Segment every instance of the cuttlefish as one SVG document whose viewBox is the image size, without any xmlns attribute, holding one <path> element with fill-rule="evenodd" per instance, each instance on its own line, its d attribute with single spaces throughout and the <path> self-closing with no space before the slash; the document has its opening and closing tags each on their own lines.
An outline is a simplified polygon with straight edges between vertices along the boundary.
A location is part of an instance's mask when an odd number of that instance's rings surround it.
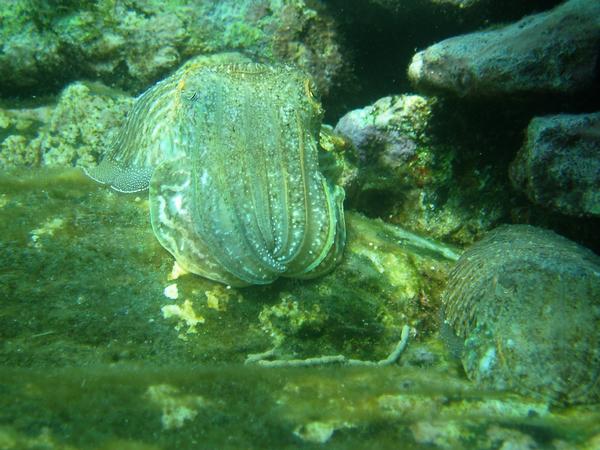
<svg viewBox="0 0 600 450">
<path fill-rule="evenodd" d="M 288 65 L 254 63 L 233 54 L 218 57 L 201 57 L 191 60 L 170 76 L 144 92 L 136 101 L 113 146 L 99 165 L 86 171 L 90 177 L 121 192 L 135 192 L 148 189 L 152 228 L 158 240 L 185 270 L 232 286 L 242 286 L 271 283 L 279 277 L 314 278 L 331 271 L 341 258 L 346 240 L 343 207 L 344 192 L 341 187 L 330 184 L 319 170 L 318 151 L 322 112 L 312 79 L 303 71 Z"/>
</svg>

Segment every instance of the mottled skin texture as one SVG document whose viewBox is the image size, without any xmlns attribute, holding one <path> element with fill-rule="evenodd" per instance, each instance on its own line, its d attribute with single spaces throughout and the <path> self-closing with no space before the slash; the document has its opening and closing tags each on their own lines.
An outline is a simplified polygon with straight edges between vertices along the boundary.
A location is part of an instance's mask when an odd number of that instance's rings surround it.
<svg viewBox="0 0 600 450">
<path fill-rule="evenodd" d="M 490 232 L 480 241 L 463 253 L 451 273 L 443 296 L 444 321 L 464 340 L 462 362 L 468 376 L 483 385 L 501 389 L 510 389 L 560 404 L 595 403 L 600 396 L 600 258 L 591 251 L 548 230 L 525 225 L 503 225 Z"/>
<path fill-rule="evenodd" d="M 225 55 L 226 62 L 216 63 L 204 57 L 192 60 L 171 76 L 151 88 L 138 99 L 113 149 L 99 166 L 87 173 L 93 178 L 123 192 L 133 192 L 149 188 L 152 227 L 160 243 L 173 254 L 181 266 L 194 273 L 234 286 L 269 283 L 280 277 L 312 278 L 330 271 L 340 259 L 345 241 L 345 229 L 342 204 L 344 195 L 342 188 L 330 186 L 319 171 L 317 158 L 318 140 L 322 111 L 313 93 L 314 84 L 306 74 L 288 66 L 274 66 L 244 62 Z"/>
</svg>

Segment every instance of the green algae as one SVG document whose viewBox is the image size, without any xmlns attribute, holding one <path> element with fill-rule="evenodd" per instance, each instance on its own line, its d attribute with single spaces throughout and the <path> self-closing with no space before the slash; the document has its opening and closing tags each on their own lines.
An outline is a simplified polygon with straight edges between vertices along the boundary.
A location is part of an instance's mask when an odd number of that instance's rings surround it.
<svg viewBox="0 0 600 450">
<path fill-rule="evenodd" d="M 534 436 L 537 442 L 587 443 L 599 434 L 597 412 L 591 408 L 550 411 L 546 405 L 521 396 L 480 391 L 467 381 L 455 361 L 448 358 L 435 332 L 441 290 L 458 251 L 404 231 L 397 227 L 353 213 L 348 214 L 348 244 L 344 260 L 333 273 L 312 281 L 280 280 L 272 285 L 235 289 L 189 274 L 174 278 L 172 257 L 156 242 L 150 227 L 146 194 L 123 195 L 95 185 L 77 169 L 17 170 L 0 175 L 0 251 L 0 447 L 81 449 L 138 448 L 323 448 L 373 447 L 394 449 L 402 441 L 405 448 L 493 448 L 498 443 Z M 387 357 L 407 323 L 412 328 L 409 344 L 399 363 L 385 368 L 332 368 L 270 369 L 242 364 L 249 355 L 276 348 L 280 359 L 338 355 L 372 361 Z M 182 310 L 187 301 L 200 320 L 191 327 L 184 317 L 165 317 L 164 308 L 174 304 Z"/>
<path fill-rule="evenodd" d="M 326 442 L 326 448 L 334 449 L 375 447 L 382 449 L 398 448 L 398 441 L 407 449 L 426 448 L 435 441 L 438 448 L 492 448 L 495 435 L 534 435 L 547 444 L 565 441 L 584 443 L 598 432 L 598 412 L 592 410 L 551 414 L 544 406 L 515 397 L 471 391 L 467 385 L 435 372 L 426 375 L 419 371 L 388 368 L 379 370 L 353 369 L 318 369 L 310 371 L 295 369 L 262 369 L 244 366 L 200 367 L 183 366 L 160 369 L 138 366 L 116 365 L 112 367 L 94 367 L 43 372 L 1 369 L 4 395 L 0 398 L 3 421 L 13 425 L 0 428 L 0 443 L 5 442 L 5 448 L 29 448 L 26 444 L 43 435 L 54 443 L 49 448 L 161 448 L 218 448 L 223 449 L 316 448 Z M 318 438 L 330 433 L 324 442 Z M 9 399 L 21 399 L 17 405 Z"/>
<path fill-rule="evenodd" d="M 170 281 L 173 260 L 154 238 L 149 222 L 146 194 L 128 195 L 115 193 L 84 179 L 79 170 L 22 171 L 2 176 L 2 213 L 8 220 L 2 222 L 2 295 L 5 300 L 2 333 L 4 338 L 1 362 L 16 366 L 50 365 L 59 366 L 67 362 L 106 363 L 117 360 L 145 360 L 145 355 L 151 355 L 154 364 L 199 361 L 241 362 L 250 353 L 263 351 L 279 343 L 291 354 L 303 357 L 342 353 L 347 356 L 380 359 L 390 351 L 405 324 L 418 328 L 432 312 L 424 314 L 419 299 L 425 295 L 435 303 L 451 261 L 440 255 L 434 258 L 404 251 L 398 237 L 388 234 L 385 224 L 354 215 L 349 220 L 349 248 L 338 271 L 309 283 L 283 280 L 270 287 L 220 290 L 215 283 L 193 275 L 185 275 Z M 164 319 L 161 307 L 171 304 L 183 305 L 186 300 L 205 322 L 196 326 L 197 333 L 179 332 L 177 319 Z M 282 302 L 296 302 L 296 315 L 281 314 L 276 322 L 266 320 L 268 308 L 282 309 Z M 22 344 L 31 336 L 41 336 L 30 352 L 20 352 Z M 165 297 L 164 289 L 173 283 L 177 283 L 179 296 L 175 299 Z M 314 315 L 317 308 L 320 319 L 301 320 L 297 317 Z M 429 273 L 429 283 L 419 281 L 422 273 Z M 221 307 L 215 307 L 214 297 L 221 298 Z"/>
<path fill-rule="evenodd" d="M 335 38 L 333 21 L 302 1 L 253 0 L 216 2 L 201 0 L 192 3 L 180 1 L 117 0 L 83 1 L 55 0 L 16 0 L 0 5 L 0 71 L 7 84 L 0 89 L 5 95 L 15 95 L 9 85 L 19 86 L 22 90 L 38 94 L 55 92 L 70 81 L 85 78 L 97 80 L 135 92 L 143 90 L 191 57 L 201 54 L 238 50 L 261 59 L 293 62 L 314 74 L 321 91 L 326 93 L 343 64 L 339 46 Z"/>
</svg>

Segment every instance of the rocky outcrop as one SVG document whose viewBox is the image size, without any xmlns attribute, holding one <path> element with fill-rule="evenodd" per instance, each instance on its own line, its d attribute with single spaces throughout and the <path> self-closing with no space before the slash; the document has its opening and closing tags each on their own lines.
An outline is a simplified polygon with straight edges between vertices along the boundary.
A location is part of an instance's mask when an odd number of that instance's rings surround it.
<svg viewBox="0 0 600 450">
<path fill-rule="evenodd" d="M 153 345 L 165 346 L 165 358 L 180 354 L 182 363 L 197 350 L 184 350 L 203 346 L 197 356 L 207 361 L 240 362 L 250 353 L 257 353 L 276 346 L 284 356 L 302 358 L 343 353 L 348 357 L 377 360 L 387 356 L 400 336 L 404 325 L 432 328 L 433 323 L 424 320 L 434 309 L 424 311 L 416 299 L 425 295 L 433 305 L 438 301 L 445 274 L 458 255 L 451 248 L 414 235 L 394 226 L 350 212 L 347 216 L 348 239 L 342 264 L 329 274 L 309 282 L 287 279 L 268 286 L 234 289 L 192 274 L 185 274 L 155 237 L 150 224 L 147 191 L 132 195 L 113 192 L 88 180 L 80 169 L 23 169 L 0 177 L 0 208 L 5 219 L 0 222 L 0 270 L 6 274 L 0 287 L 0 295 L 12 298 L 14 325 L 54 308 L 53 330 L 74 333 L 61 344 L 61 349 L 36 347 L 57 364 L 79 358 L 110 359 L 109 344 L 84 355 L 78 352 L 92 336 L 98 342 L 115 338 L 115 333 L 126 333 L 123 342 L 137 340 L 141 354 L 147 354 Z M 78 333 L 69 327 L 70 311 L 80 301 L 83 328 Z M 14 353 L 6 347 L 0 348 L 0 356 L 15 367 L 23 363 L 15 342 Z M 129 309 L 120 319 L 114 318 L 109 328 L 103 329 L 101 315 Z M 47 323 L 41 320 L 28 331 L 42 332 Z M 39 354 L 39 361 L 50 361 Z"/>
<path fill-rule="evenodd" d="M 481 234 L 494 226 L 502 216 L 506 215 L 509 203 L 503 184 L 488 166 L 479 165 L 462 143 L 449 143 L 439 135 L 440 125 L 446 112 L 439 108 L 435 98 L 413 95 L 397 95 L 379 99 L 374 104 L 346 113 L 337 124 L 334 130 L 352 143 L 351 157 L 357 168 L 356 174 L 345 187 L 347 195 L 346 204 L 370 215 L 384 218 L 390 222 L 400 224 L 420 233 L 461 244 L 471 243 Z M 443 128 L 452 126 L 444 123 Z"/>
<path fill-rule="evenodd" d="M 600 2 L 593 0 L 571 0 L 550 11 L 526 17 L 516 23 L 500 28 L 453 37 L 433 45 L 414 56 L 408 70 L 409 77 L 418 89 L 449 93 L 466 97 L 479 97 L 500 96 L 508 94 L 518 96 L 534 94 L 572 94 L 588 90 L 597 82 L 600 68 Z"/>
<path fill-rule="evenodd" d="M 152 0 L 81 2 L 63 2 L 59 8 L 50 1 L 15 0 L 0 7 L 0 95 L 18 95 L 19 91 L 38 94 L 57 90 L 70 81 L 85 78 L 99 80 L 110 86 L 118 86 L 138 93 L 192 56 L 234 50 L 239 50 L 257 58 L 292 62 L 312 73 L 322 93 L 327 91 L 343 63 L 333 22 L 321 11 L 308 6 L 301 0 L 283 2 L 264 0 L 225 1 L 167 2 Z"/>
<path fill-rule="evenodd" d="M 533 118 L 528 127 L 525 143 L 511 166 L 510 177 L 515 187 L 525 192 L 532 202 L 560 213 L 575 216 L 593 216 L 600 217 L 600 113 L 569 115 L 565 114 Z"/>
<path fill-rule="evenodd" d="M 67 86 L 60 94 L 55 105 L 28 109 L 0 110 L 0 167 L 7 168 L 38 165 L 67 167 L 72 166 L 87 167 L 96 163 L 98 158 L 112 143 L 118 129 L 133 103 L 133 98 L 98 83 L 75 82 Z"/>
</svg>

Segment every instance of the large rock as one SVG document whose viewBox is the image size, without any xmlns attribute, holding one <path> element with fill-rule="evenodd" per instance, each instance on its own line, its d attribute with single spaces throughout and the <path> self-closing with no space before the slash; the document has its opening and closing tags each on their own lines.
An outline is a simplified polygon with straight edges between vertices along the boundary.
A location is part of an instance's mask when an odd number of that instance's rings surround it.
<svg viewBox="0 0 600 450">
<path fill-rule="evenodd" d="M 528 126 L 525 143 L 511 166 L 510 175 L 515 187 L 524 191 L 532 202 L 564 214 L 578 216 L 600 216 L 600 113 L 569 115 L 565 114 L 534 118 Z"/>
<path fill-rule="evenodd" d="M 326 92 L 343 63 L 332 21 L 317 8 L 310 7 L 302 0 L 281 2 L 274 0 L 168 2 L 149 0 L 85 2 L 16 0 L 0 5 L 0 94 L 15 95 L 17 91 L 41 93 L 56 89 L 70 81 L 83 78 L 100 80 L 109 85 L 115 85 L 133 91 L 140 91 L 194 55 L 237 49 L 258 58 L 293 62 L 312 73 L 321 91 Z"/>
<path fill-rule="evenodd" d="M 121 92 L 98 83 L 75 82 L 67 86 L 60 94 L 54 105 L 28 109 L 0 110 L 0 167 L 4 168 L 41 165 L 66 167 L 73 166 L 87 167 L 96 164 L 99 157 L 112 143 L 119 128 L 133 103 L 133 98 Z"/>
<path fill-rule="evenodd" d="M 355 176 L 346 180 L 347 205 L 362 211 L 369 215 L 383 218 L 429 236 L 462 244 L 471 243 L 508 213 L 509 200 L 503 182 L 489 165 L 480 164 L 462 142 L 451 142 L 440 135 L 440 127 L 449 128 L 444 118 L 447 113 L 434 98 L 415 95 L 397 95 L 379 99 L 374 104 L 346 113 L 337 124 L 334 130 L 351 142 L 353 149 L 347 152 L 357 167 Z"/>
<path fill-rule="evenodd" d="M 530 16 L 506 27 L 454 37 L 435 44 L 414 56 L 408 70 L 409 77 L 418 88 L 451 93 L 460 96 L 482 97 L 487 96 L 559 93 L 570 94 L 588 90 L 598 81 L 600 36 L 600 2 L 593 0 L 571 0 L 548 12 Z"/>
<path fill-rule="evenodd" d="M 600 327 L 600 257 L 571 241 L 550 231 L 525 225 L 508 225 L 497 228 L 463 254 L 452 271 L 444 296 L 444 322 L 461 338 L 465 339 L 462 360 L 467 374 L 482 385 L 502 389 L 509 389 L 559 403 L 592 403 L 600 400 Z"/>
<path fill-rule="evenodd" d="M 568 413 L 550 410 L 543 404 L 519 397 L 486 393 L 473 389 L 443 371 L 411 371 L 391 369 L 304 368 L 271 370 L 245 366 L 177 366 L 162 368 L 114 364 L 110 367 L 67 368 L 60 370 L 20 370 L 0 368 L 4 396 L 0 396 L 0 406 L 3 412 L 0 442 L 5 450 L 43 449 L 54 450 L 122 449 L 128 450 L 191 449 L 256 450 L 354 448 L 395 449 L 400 441 L 403 448 L 448 450 L 459 449 L 495 450 L 500 449 L 597 449 L 600 441 L 597 410 L 573 407 Z"/>
<path fill-rule="evenodd" d="M 424 296 L 434 306 L 450 263 L 457 255 L 452 250 L 405 232 L 399 228 L 348 212 L 348 242 L 342 263 L 331 274 L 311 281 L 281 280 L 272 285 L 233 289 L 194 275 L 173 271 L 173 257 L 162 248 L 151 230 L 146 191 L 136 195 L 118 194 L 89 180 L 78 169 L 27 169 L 0 177 L 0 208 L 3 218 L 0 224 L 0 297 L 7 300 L 7 314 L 0 316 L 3 346 L 0 352 L 0 361 L 13 366 L 36 364 L 60 365 L 65 363 L 108 362 L 114 357 L 131 360 L 144 359 L 143 354 L 155 353 L 157 363 L 168 361 L 183 363 L 202 361 L 241 362 L 246 356 L 275 346 L 298 357 L 343 353 L 347 356 L 381 359 L 393 348 L 405 323 L 419 330 L 431 329 L 433 323 L 424 320 L 433 310 L 424 314 L 418 299 Z M 18 346 L 27 333 L 43 333 L 53 329 L 54 338 L 21 354 Z M 110 316 L 110 325 L 102 318 Z"/>
<path fill-rule="evenodd" d="M 0 411 L 0 447 L 4 449 L 131 449 L 186 448 L 253 449 L 309 448 L 328 442 L 340 448 L 397 448 L 399 441 L 417 448 L 512 448 L 520 440 L 536 445 L 539 435 L 523 425 L 534 423 L 545 430 L 540 445 L 551 440 L 573 449 L 572 442 L 598 442 L 598 410 L 578 408 L 565 413 L 550 410 L 544 403 L 513 395 L 489 394 L 467 382 L 431 336 L 437 325 L 438 298 L 449 264 L 457 255 L 450 249 L 354 213 L 348 213 L 348 245 L 343 263 L 328 276 L 309 281 L 283 280 L 268 286 L 235 289 L 179 271 L 151 233 L 145 196 L 119 194 L 94 184 L 75 170 L 27 169 L 0 176 L 0 283 Z M 414 330 L 398 364 L 385 367 L 311 367 L 271 369 L 241 364 L 248 354 L 278 348 L 280 359 L 338 355 L 369 360 L 383 359 L 395 345 L 405 323 Z"/>
</svg>

